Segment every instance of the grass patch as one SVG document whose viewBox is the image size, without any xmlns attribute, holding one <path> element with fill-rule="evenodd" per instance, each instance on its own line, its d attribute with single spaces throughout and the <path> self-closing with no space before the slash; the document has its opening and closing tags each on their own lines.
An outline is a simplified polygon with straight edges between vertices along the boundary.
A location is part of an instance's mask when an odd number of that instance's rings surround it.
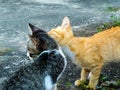
<svg viewBox="0 0 120 90">
<path fill-rule="evenodd" d="M 4 54 L 9 52 L 13 50 L 11 48 L 1 47 L 0 48 L 0 55 L 4 55 Z"/>
<path fill-rule="evenodd" d="M 120 17 L 114 16 L 112 14 L 111 18 L 112 20 L 112 24 L 113 28 L 115 26 L 120 26 Z"/>
<path fill-rule="evenodd" d="M 111 20 L 110 24 L 109 22 L 104 23 L 96 29 L 96 32 L 100 32 L 107 29 L 112 28 L 110 27 L 120 26 L 120 17 L 115 16 L 111 15 L 113 16 L 110 16 Z"/>
<path fill-rule="evenodd" d="M 120 80 L 116 80 L 118 86 L 120 86 Z"/>
<path fill-rule="evenodd" d="M 120 80 L 119 79 L 112 81 L 108 81 L 108 78 L 110 78 L 106 75 L 101 75 L 99 79 L 99 84 L 98 82 L 97 89 L 95 90 L 119 90 L 120 86 Z M 77 87 L 75 86 L 70 82 L 68 82 L 65 84 L 64 85 L 59 82 L 58 85 L 59 86 L 63 85 L 62 86 L 64 87 L 57 90 L 93 90 L 89 88 L 88 84 L 89 80 L 85 81 L 87 82 L 81 83 L 81 85 Z"/>
<path fill-rule="evenodd" d="M 120 9 L 120 7 L 110 6 L 106 8 L 106 11 L 113 12 L 119 11 Z"/>
<path fill-rule="evenodd" d="M 106 75 L 101 75 L 99 79 L 99 84 L 98 82 L 97 90 L 119 90 L 120 86 L 120 80 L 108 81 L 108 78 L 110 78 Z M 77 89 L 78 90 L 92 90 L 87 86 L 89 81 L 86 82 L 80 85 Z"/>
<path fill-rule="evenodd" d="M 116 80 L 110 81 L 112 80 L 108 81 L 108 79 L 109 77 L 105 75 L 101 75 L 99 79 L 99 81 L 98 85 L 97 90 L 119 90 L 120 82 L 120 80 Z"/>
<path fill-rule="evenodd" d="M 68 88 L 72 86 L 72 83 L 68 82 L 67 81 L 66 85 Z"/>
</svg>

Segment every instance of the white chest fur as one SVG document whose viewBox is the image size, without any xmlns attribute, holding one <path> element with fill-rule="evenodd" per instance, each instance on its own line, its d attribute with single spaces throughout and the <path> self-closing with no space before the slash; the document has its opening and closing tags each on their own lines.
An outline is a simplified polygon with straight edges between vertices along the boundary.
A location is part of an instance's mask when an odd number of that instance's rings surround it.
<svg viewBox="0 0 120 90">
<path fill-rule="evenodd" d="M 76 62 L 80 60 L 75 60 L 75 56 L 74 52 L 73 52 L 68 48 L 70 47 L 65 46 L 63 47 L 61 47 L 61 48 L 63 52 L 67 57 L 73 61 L 74 64 L 75 62 L 75 64 L 80 66 L 82 64 L 80 62 Z M 92 73 L 89 73 L 88 78 L 89 80 L 90 78 Z"/>
<path fill-rule="evenodd" d="M 70 59 L 73 60 L 75 59 L 75 54 L 68 48 L 70 47 L 65 46 L 63 47 L 62 48 L 63 53 Z"/>
</svg>

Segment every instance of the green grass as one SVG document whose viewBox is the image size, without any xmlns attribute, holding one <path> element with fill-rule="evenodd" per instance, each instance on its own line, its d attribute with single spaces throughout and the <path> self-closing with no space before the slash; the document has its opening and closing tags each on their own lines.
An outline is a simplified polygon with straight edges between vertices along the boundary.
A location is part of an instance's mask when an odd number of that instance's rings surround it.
<svg viewBox="0 0 120 90">
<path fill-rule="evenodd" d="M 113 12 L 119 11 L 120 9 L 120 7 L 110 6 L 106 8 L 106 11 Z"/>
<path fill-rule="evenodd" d="M 120 17 L 115 16 L 111 16 L 112 21 L 112 25 L 113 27 L 116 26 L 120 26 Z"/>
<path fill-rule="evenodd" d="M 0 48 L 0 55 L 3 55 L 8 52 L 12 51 L 12 49 L 11 48 L 1 47 Z"/>
<path fill-rule="evenodd" d="M 107 29 L 112 28 L 110 27 L 120 26 L 120 17 L 119 17 L 112 15 L 111 17 L 110 15 L 111 21 L 112 22 L 108 22 L 104 23 L 95 30 L 98 32 L 100 32 Z"/>
<path fill-rule="evenodd" d="M 67 81 L 66 85 L 68 88 L 71 87 L 72 83 L 68 82 Z"/>
<path fill-rule="evenodd" d="M 116 90 L 116 89 L 115 87 L 116 87 L 120 86 L 120 79 L 119 81 L 118 79 L 113 81 L 116 82 L 115 86 L 114 83 L 112 86 L 111 83 L 109 86 L 109 83 L 105 83 L 107 82 L 105 81 L 110 82 L 106 80 L 108 80 L 109 77 L 106 75 L 101 75 L 99 79 L 99 82 L 97 90 Z M 76 90 L 89 90 L 91 89 L 87 86 L 88 84 L 88 80 L 86 83 L 82 83 L 81 85 L 76 88 Z M 72 87 L 72 83 L 71 82 L 67 82 L 66 85 L 67 88 L 71 88 Z M 119 89 L 117 87 L 117 90 Z M 105 85 L 105 86 L 104 87 L 104 85 Z"/>
<path fill-rule="evenodd" d="M 120 86 L 120 80 L 116 80 L 118 86 Z"/>
</svg>

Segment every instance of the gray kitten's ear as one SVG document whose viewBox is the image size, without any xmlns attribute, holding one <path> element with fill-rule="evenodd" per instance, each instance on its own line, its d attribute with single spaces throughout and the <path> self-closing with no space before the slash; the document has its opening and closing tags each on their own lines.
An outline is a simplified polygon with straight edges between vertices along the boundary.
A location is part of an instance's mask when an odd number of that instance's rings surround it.
<svg viewBox="0 0 120 90">
<path fill-rule="evenodd" d="M 39 30 L 39 28 L 38 28 L 30 23 L 29 22 L 28 27 L 30 31 L 30 35 L 33 35 L 34 32 Z"/>
<path fill-rule="evenodd" d="M 34 32 L 38 31 L 44 33 L 42 32 L 47 33 L 45 31 L 35 26 L 30 23 L 29 22 L 28 27 L 30 31 L 30 35 L 32 36 Z"/>
</svg>

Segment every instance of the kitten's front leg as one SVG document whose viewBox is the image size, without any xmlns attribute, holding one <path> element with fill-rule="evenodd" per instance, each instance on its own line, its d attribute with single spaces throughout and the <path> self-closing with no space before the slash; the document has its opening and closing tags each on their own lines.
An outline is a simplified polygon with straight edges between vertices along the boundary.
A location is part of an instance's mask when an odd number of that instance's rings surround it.
<svg viewBox="0 0 120 90">
<path fill-rule="evenodd" d="M 96 90 L 96 85 L 98 84 L 98 80 L 101 72 L 102 67 L 97 67 L 95 68 L 91 71 L 91 75 L 88 87 L 89 88 L 93 89 L 91 90 Z"/>
<path fill-rule="evenodd" d="M 75 81 L 75 86 L 78 86 L 86 81 L 87 78 L 90 71 L 90 70 L 83 68 L 82 69 L 81 74 L 81 78 L 80 79 Z"/>
</svg>

